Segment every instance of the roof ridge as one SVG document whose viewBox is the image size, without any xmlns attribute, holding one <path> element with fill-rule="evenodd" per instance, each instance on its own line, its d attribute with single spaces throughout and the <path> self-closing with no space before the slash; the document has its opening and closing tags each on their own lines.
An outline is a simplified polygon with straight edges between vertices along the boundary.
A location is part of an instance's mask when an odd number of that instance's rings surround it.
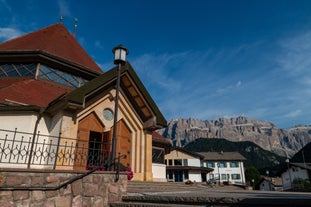
<svg viewBox="0 0 311 207">
<path fill-rule="evenodd" d="M 9 42 L 17 40 L 29 35 L 33 34 L 34 33 L 39 32 L 46 29 L 50 27 L 52 27 L 56 25 L 61 24 L 64 26 L 62 23 L 57 22 L 57 23 L 52 24 L 43 28 L 27 33 L 24 33 L 23 35 L 10 39 L 0 43 L 0 45 L 4 44 L 5 43 L 9 43 Z"/>
<path fill-rule="evenodd" d="M 12 39 L 2 43 L 0 43 L 0 52 L 9 51 L 13 52 L 26 51 L 32 52 L 35 51 L 40 51 L 46 53 L 73 63 L 77 65 L 82 66 L 98 74 L 102 74 L 103 72 L 99 66 L 92 58 L 65 26 L 61 23 L 56 23 L 49 26 L 23 35 Z"/>
</svg>

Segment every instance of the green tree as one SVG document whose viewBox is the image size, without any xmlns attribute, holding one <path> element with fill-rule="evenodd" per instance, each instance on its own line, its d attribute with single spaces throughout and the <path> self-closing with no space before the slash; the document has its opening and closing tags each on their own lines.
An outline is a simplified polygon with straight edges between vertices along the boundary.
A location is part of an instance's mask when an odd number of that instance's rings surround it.
<svg viewBox="0 0 311 207">
<path fill-rule="evenodd" d="M 246 180 L 246 182 L 250 184 L 253 188 L 254 187 L 260 182 L 261 177 L 259 172 L 255 167 L 251 166 L 251 167 L 246 168 L 245 174 Z"/>
</svg>

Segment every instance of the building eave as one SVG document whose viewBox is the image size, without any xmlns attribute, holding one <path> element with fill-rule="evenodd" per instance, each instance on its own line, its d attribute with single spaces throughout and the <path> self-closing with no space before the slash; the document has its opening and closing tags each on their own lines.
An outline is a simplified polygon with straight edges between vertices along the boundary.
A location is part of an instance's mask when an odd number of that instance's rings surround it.
<svg viewBox="0 0 311 207">
<path fill-rule="evenodd" d="M 214 169 L 206 167 L 202 167 L 190 166 L 166 166 L 166 169 L 169 170 L 195 170 L 203 172 L 202 171 L 209 173 L 208 172 L 214 171 Z"/>
<path fill-rule="evenodd" d="M 79 75 L 89 80 L 102 74 L 94 70 L 75 63 L 51 54 L 41 50 L 10 50 L 8 51 L 0 51 L 0 63 L 10 63 L 8 64 L 17 63 L 42 63 L 47 65 L 51 67 L 54 67 L 58 69 L 63 71 L 72 73 L 76 75 Z"/>
<path fill-rule="evenodd" d="M 26 106 L 16 106 L 4 105 L 0 105 L 0 111 L 1 113 L 12 112 L 40 112 L 44 110 L 46 109 L 43 107 L 36 106 L 32 105 Z"/>
<path fill-rule="evenodd" d="M 121 70 L 121 89 L 128 99 L 131 104 L 134 108 L 141 119 L 143 123 L 145 130 L 153 131 L 167 126 L 167 122 L 162 114 L 136 74 L 133 69 L 128 62 Z M 84 107 L 87 102 L 97 97 L 98 93 L 102 93 L 103 91 L 107 91 L 114 88 L 116 79 L 116 72 L 117 68 L 115 67 L 98 77 L 90 81 L 84 85 L 72 91 L 51 105 L 62 105 L 63 107 L 68 103 L 74 103 L 80 105 Z M 128 84 L 132 84 L 131 87 L 134 85 L 138 95 L 136 97 L 132 97 Z M 142 109 L 140 105 L 135 102 L 139 98 L 141 103 L 145 104 Z M 147 116 L 145 116 L 144 110 L 151 110 L 151 113 Z"/>
</svg>

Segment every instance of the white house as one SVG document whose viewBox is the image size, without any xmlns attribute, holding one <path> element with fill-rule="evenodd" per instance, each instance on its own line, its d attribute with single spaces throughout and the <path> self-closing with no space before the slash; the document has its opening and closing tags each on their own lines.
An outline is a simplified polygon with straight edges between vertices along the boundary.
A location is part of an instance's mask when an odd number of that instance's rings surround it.
<svg viewBox="0 0 311 207">
<path fill-rule="evenodd" d="M 165 156 L 167 180 L 169 181 L 178 182 L 183 182 L 189 180 L 193 182 L 205 182 L 206 180 L 206 176 L 209 172 L 213 171 L 213 169 L 206 167 L 203 166 L 203 156 L 197 153 L 187 151 L 181 148 L 178 148 L 178 147 L 171 150 L 170 153 L 166 154 Z"/>
<path fill-rule="evenodd" d="M 310 182 L 311 168 L 311 163 L 288 163 L 287 168 L 285 169 L 281 172 L 281 176 L 283 184 L 283 190 L 290 190 L 294 188 L 294 180 L 297 179 L 309 180 Z"/>
<path fill-rule="evenodd" d="M 165 154 L 166 154 L 170 151 L 171 147 L 171 143 L 169 139 L 165 138 L 158 133 L 154 131 L 152 134 L 152 167 L 153 181 L 160 182 L 167 182 L 166 175 L 166 169 Z"/>
<path fill-rule="evenodd" d="M 282 191 L 283 189 L 282 183 L 282 179 L 279 177 L 263 177 L 263 179 L 261 181 L 259 185 L 259 189 L 263 191 Z"/>
<path fill-rule="evenodd" d="M 240 154 L 241 153 L 235 152 L 200 152 L 201 155 L 204 156 L 204 167 L 206 167 L 214 169 L 214 170 L 207 174 L 207 179 L 216 181 L 222 183 L 245 185 L 245 173 L 243 161 L 247 159 Z"/>
</svg>

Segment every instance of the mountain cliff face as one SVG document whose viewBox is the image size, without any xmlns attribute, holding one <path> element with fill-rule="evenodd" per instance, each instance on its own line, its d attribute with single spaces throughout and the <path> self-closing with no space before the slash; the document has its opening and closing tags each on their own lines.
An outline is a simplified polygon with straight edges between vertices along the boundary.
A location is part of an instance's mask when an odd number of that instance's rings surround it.
<svg viewBox="0 0 311 207">
<path fill-rule="evenodd" d="M 264 149 L 271 151 L 283 156 L 292 155 L 311 141 L 311 126 L 297 126 L 293 127 L 288 130 L 277 128 L 274 124 L 264 121 L 253 119 L 247 117 L 239 116 L 240 117 L 226 118 L 220 118 L 217 120 L 204 120 L 206 121 L 191 118 L 187 119 L 175 119 L 170 121 L 167 128 L 158 131 L 161 135 L 172 140 L 173 145 L 176 146 L 182 147 L 186 144 L 198 138 L 224 138 L 230 141 L 250 141 L 257 144 Z"/>
</svg>

